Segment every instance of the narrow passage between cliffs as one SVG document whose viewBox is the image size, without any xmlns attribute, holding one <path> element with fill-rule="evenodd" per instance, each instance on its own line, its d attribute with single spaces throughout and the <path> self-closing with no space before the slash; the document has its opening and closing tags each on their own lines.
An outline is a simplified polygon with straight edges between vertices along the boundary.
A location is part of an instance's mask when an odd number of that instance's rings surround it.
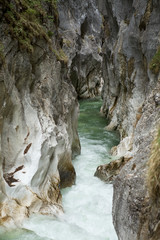
<svg viewBox="0 0 160 240">
<path fill-rule="evenodd" d="M 103 129 L 107 124 L 105 119 L 99 112 L 102 103 L 98 98 L 93 100 L 84 100 L 80 101 L 79 132 L 81 143 L 81 155 L 74 160 L 74 164 L 77 176 L 76 185 L 62 190 L 64 211 L 65 211 L 64 215 L 57 219 L 47 216 L 34 216 L 25 222 L 22 229 L 15 230 L 10 232 L 1 234 L 1 240 L 77 240 L 118 240 L 112 224 L 112 198 L 113 190 L 111 184 L 106 184 L 94 176 L 94 173 L 98 165 L 108 163 L 111 159 L 109 152 L 111 147 L 118 144 L 118 136 L 116 132 L 108 132 Z"/>
</svg>

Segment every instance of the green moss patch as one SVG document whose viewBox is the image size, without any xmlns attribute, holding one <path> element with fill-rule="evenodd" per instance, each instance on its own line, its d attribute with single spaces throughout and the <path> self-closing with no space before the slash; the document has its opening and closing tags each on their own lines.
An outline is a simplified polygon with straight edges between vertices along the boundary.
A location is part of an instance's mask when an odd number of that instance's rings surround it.
<svg viewBox="0 0 160 240">
<path fill-rule="evenodd" d="M 0 64 L 2 64 L 2 66 L 5 62 L 4 51 L 4 47 L 2 43 L 0 41 Z"/>
<path fill-rule="evenodd" d="M 43 24 L 47 22 L 49 18 L 49 21 L 53 21 L 56 23 L 58 17 L 57 8 L 57 4 L 56 0 L 12 0 L 14 1 L 6 0 L 0 0 L 0 4 L 2 5 L 3 15 L 3 19 L 7 24 L 7 31 L 6 33 L 11 35 L 11 37 L 17 40 L 21 49 L 25 49 L 30 52 L 33 52 L 33 42 L 34 44 L 36 38 L 40 38 L 45 39 L 48 43 L 52 43 L 50 39 L 52 36 L 50 29 L 46 29 Z M 48 16 L 48 11 L 51 13 L 52 17 Z"/>
<path fill-rule="evenodd" d="M 150 67 L 149 65 L 151 71 L 155 74 L 158 74 L 160 70 L 160 47 L 159 47 L 156 53 L 153 57 L 150 63 Z"/>
</svg>

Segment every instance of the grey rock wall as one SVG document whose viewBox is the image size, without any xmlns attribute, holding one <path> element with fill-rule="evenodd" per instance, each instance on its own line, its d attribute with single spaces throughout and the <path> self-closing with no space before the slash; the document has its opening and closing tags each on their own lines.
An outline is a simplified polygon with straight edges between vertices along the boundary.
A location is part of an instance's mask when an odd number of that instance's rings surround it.
<svg viewBox="0 0 160 240">
<path fill-rule="evenodd" d="M 3 49 L 4 61 L 0 66 L 0 223 L 9 226 L 12 224 L 20 224 L 23 218 L 33 213 L 50 214 L 55 215 L 62 212 L 60 187 L 70 186 L 75 183 L 75 178 L 76 174 L 72 162 L 73 156 L 80 153 L 80 145 L 77 130 L 78 104 L 75 90 L 67 76 L 67 66 L 58 60 L 49 47 L 46 41 L 42 39 L 35 41 L 33 54 L 24 50 L 20 51 L 17 41 L 4 33 L 7 27 L 6 23 L 2 21 L 0 25 L 0 38 Z M 56 49 L 56 41 L 58 41 L 53 34 L 52 41 L 52 47 Z M 56 32 L 54 24 L 53 31 Z"/>
<path fill-rule="evenodd" d="M 60 23 L 59 26 L 59 32 L 62 37 L 62 46 L 69 59 L 69 77 L 78 94 L 78 98 L 85 98 L 94 97 L 100 94 L 103 83 L 101 70 L 102 66 L 101 46 L 102 46 L 101 34 L 102 28 L 102 18 L 100 13 L 98 10 L 97 5 L 95 0 L 83 1 L 85 0 L 80 1 L 76 0 L 77 1 L 70 0 L 66 1 L 64 0 L 60 0 L 58 6 Z"/>
<path fill-rule="evenodd" d="M 1 20 L 0 27 L 0 173 L 1 182 L 0 187 L 0 223 L 7 225 L 21 222 L 24 217 L 36 212 L 44 214 L 56 214 L 62 211 L 60 187 L 68 187 L 75 183 L 76 174 L 72 163 L 72 159 L 76 155 L 80 153 L 80 145 L 77 130 L 78 105 L 77 96 L 81 98 L 93 97 L 99 95 L 103 84 L 101 68 L 102 67 L 101 44 L 102 19 L 97 7 L 95 0 L 85 1 L 74 1 L 70 0 L 66 1 L 60 0 L 58 3 L 58 9 L 52 9 L 50 3 L 44 3 L 44 8 L 48 15 L 44 17 L 43 27 L 50 35 L 50 45 L 42 37 L 32 37 L 33 53 L 28 53 L 24 48 L 20 47 L 19 40 L 15 38 L 21 35 L 10 35 L 8 29 L 15 34 L 14 23 L 12 28 L 8 28 L 11 13 L 5 17 L 5 12 L 11 7 L 13 11 L 18 7 L 13 0 L 11 6 L 6 2 L 0 1 L 0 16 Z"/>
<path fill-rule="evenodd" d="M 128 239 L 143 240 L 152 239 L 152 236 L 159 237 L 159 232 L 157 235 L 157 222 L 159 222 L 158 211 L 153 208 L 148 195 L 146 185 L 146 177 L 147 163 L 150 156 L 151 144 L 154 138 L 160 118 L 160 106 L 155 103 L 154 97 L 156 93 L 160 91 L 160 78 L 159 82 L 155 89 L 151 93 L 145 102 L 142 110 L 143 112 L 141 118 L 138 123 L 134 133 L 133 148 L 132 152 L 133 156 L 131 160 L 127 163 L 121 171 L 119 175 L 116 179 L 114 183 L 113 213 L 113 219 L 116 231 L 120 239 Z"/>
<path fill-rule="evenodd" d="M 160 2 L 155 0 L 141 1 L 128 1 L 122 0 L 118 1 L 104 0 L 97 1 L 99 8 L 103 16 L 103 45 L 102 49 L 103 55 L 103 71 L 104 85 L 102 93 L 103 101 L 102 111 L 106 116 L 110 118 L 110 123 L 105 129 L 110 130 L 117 128 L 120 132 L 121 138 L 121 143 L 111 151 L 115 154 L 130 159 L 125 166 L 121 169 L 120 173 L 116 178 L 114 183 L 113 216 L 114 224 L 119 240 L 136 240 L 159 239 L 159 209 L 154 209 L 150 203 L 145 182 L 147 165 L 150 154 L 150 145 L 153 140 L 155 131 L 160 120 L 160 108 L 159 103 L 155 101 L 160 91 L 159 85 L 160 77 L 152 73 L 149 67 L 151 60 L 159 46 L 160 42 L 159 34 L 160 28 Z M 105 171 L 106 165 L 98 167 L 100 177 L 106 179 L 107 173 Z"/>
<path fill-rule="evenodd" d="M 103 72 L 104 82 L 103 95 L 104 101 L 103 110 L 111 120 L 110 126 L 113 128 L 118 126 L 122 137 L 123 138 L 131 134 L 136 123 L 136 114 L 142 106 L 144 101 L 156 84 L 157 77 L 152 74 L 148 67 L 150 62 L 156 51 L 159 45 L 159 26 L 160 22 L 159 15 L 159 1 L 98 1 L 99 5 L 104 17 L 104 34 L 103 55 L 104 53 L 103 62 Z M 142 27 L 142 22 L 144 22 L 145 27 Z"/>
</svg>

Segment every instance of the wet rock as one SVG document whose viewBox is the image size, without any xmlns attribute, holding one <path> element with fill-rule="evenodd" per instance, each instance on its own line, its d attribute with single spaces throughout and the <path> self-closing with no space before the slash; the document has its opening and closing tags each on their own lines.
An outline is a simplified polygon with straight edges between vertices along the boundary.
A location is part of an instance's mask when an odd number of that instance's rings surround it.
<svg viewBox="0 0 160 240">
<path fill-rule="evenodd" d="M 113 182 L 115 178 L 120 172 L 120 171 L 123 167 L 131 158 L 126 158 L 122 157 L 116 160 L 114 160 L 107 164 L 98 166 L 96 171 L 94 175 L 95 176 L 99 178 L 103 181 L 107 183 L 113 183 Z"/>
<path fill-rule="evenodd" d="M 58 165 L 58 169 L 60 176 L 60 187 L 63 188 L 73 186 L 71 185 L 75 184 L 76 177 L 76 173 L 74 168 L 72 164 L 71 158 L 71 154 L 70 154 L 66 152 L 64 154 L 60 156 L 60 159 Z"/>
</svg>

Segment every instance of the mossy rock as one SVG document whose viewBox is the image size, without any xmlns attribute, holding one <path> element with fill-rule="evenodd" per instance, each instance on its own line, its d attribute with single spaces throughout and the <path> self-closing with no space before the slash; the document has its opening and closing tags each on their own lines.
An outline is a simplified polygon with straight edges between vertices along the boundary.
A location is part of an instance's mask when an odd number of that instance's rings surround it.
<svg viewBox="0 0 160 240">
<path fill-rule="evenodd" d="M 69 59 L 68 58 L 68 57 L 62 49 L 56 50 L 57 49 L 53 49 L 53 53 L 54 53 L 57 59 L 58 60 L 64 63 L 65 64 L 67 64 Z"/>
<path fill-rule="evenodd" d="M 160 47 L 159 47 L 156 53 L 153 57 L 150 63 L 150 67 L 149 65 L 151 71 L 155 74 L 157 75 L 159 73 L 160 69 Z"/>
<path fill-rule="evenodd" d="M 36 38 L 40 38 L 44 39 L 48 42 L 47 43 L 51 44 L 51 31 L 50 29 L 46 29 L 43 25 L 44 22 L 51 21 L 57 22 L 58 12 L 57 14 L 57 9 L 56 0 L 13 0 L 12 2 L 9 0 L 0 0 L 0 3 L 2 7 L 3 15 L 1 21 L 5 21 L 7 23 L 7 27 L 6 34 L 10 34 L 12 38 L 17 40 L 19 45 L 20 49 L 25 49 L 30 52 L 33 52 L 33 45 L 36 40 Z M 47 15 L 51 13 L 52 15 L 52 19 Z"/>
<path fill-rule="evenodd" d="M 160 170 L 160 127 L 157 131 L 155 138 L 152 144 L 150 158 L 148 163 L 147 180 L 147 186 L 150 198 L 153 203 L 154 204 L 159 207 L 160 207 Z"/>
</svg>

